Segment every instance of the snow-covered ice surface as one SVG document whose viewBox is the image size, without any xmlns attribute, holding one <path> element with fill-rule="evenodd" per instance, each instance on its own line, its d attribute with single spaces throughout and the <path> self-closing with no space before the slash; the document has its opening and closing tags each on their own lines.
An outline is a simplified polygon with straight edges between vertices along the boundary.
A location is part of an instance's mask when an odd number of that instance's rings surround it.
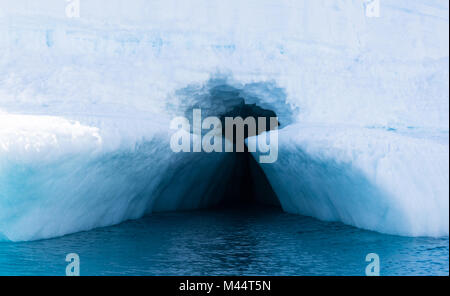
<svg viewBox="0 0 450 296">
<path fill-rule="evenodd" d="M 380 0 L 380 17 L 366 17 L 364 0 L 264 1 L 170 1 L 80 0 L 80 18 L 67 18 L 65 12 L 66 0 L 0 0 L 0 239 L 17 241 L 47 238 L 117 223 L 155 211 L 202 207 L 214 201 L 203 201 L 200 196 L 227 171 L 227 154 L 174 154 L 169 147 L 169 122 L 181 107 L 192 102 L 185 95 L 193 93 L 192 103 L 214 86 L 225 84 L 238 90 L 245 99 L 274 110 L 280 116 L 279 157 L 276 163 L 261 165 L 285 210 L 387 233 L 416 236 L 448 236 L 449 230 L 449 5 L 447 0 Z"/>
</svg>

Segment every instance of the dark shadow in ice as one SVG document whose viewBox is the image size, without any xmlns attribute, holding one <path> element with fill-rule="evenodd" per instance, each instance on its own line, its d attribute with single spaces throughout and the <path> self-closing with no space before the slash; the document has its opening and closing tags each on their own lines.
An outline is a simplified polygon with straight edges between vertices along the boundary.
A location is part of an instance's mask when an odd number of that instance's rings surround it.
<svg viewBox="0 0 450 296">
<path fill-rule="evenodd" d="M 255 203 L 280 206 L 279 200 L 262 169 L 245 147 L 245 152 L 221 153 L 180 153 L 176 155 L 168 175 L 170 178 L 163 182 L 158 193 L 158 197 L 151 208 L 155 211 L 161 211 L 174 208 L 181 209 L 189 209 L 219 207 L 238 207 Z M 229 84 L 223 79 L 212 79 L 202 86 L 192 85 L 178 91 L 177 98 L 182 101 L 167 107 L 176 114 L 184 116 L 193 122 L 193 109 L 201 109 L 201 119 L 211 116 L 219 117 L 222 122 L 222 129 L 226 128 L 224 122 L 225 117 L 240 117 L 244 119 L 250 116 L 255 118 L 266 117 L 266 130 L 270 130 L 270 117 L 278 117 L 278 126 L 290 124 L 293 120 L 294 111 L 286 102 L 286 96 L 283 90 L 272 83 L 256 83 L 239 86 Z M 245 129 L 245 138 L 255 135 Z M 221 135 L 226 135 L 224 129 Z"/>
</svg>

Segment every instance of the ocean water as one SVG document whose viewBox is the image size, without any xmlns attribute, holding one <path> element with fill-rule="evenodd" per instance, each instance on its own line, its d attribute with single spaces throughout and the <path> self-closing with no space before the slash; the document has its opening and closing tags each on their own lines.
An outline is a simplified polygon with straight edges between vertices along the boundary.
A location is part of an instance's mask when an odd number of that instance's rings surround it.
<svg viewBox="0 0 450 296">
<path fill-rule="evenodd" d="M 245 207 L 234 209 L 182 212 L 159 213 L 137 220 L 125 222 L 119 225 L 97 229 L 48 240 L 15 243 L 0 242 L 0 275 L 65 275 L 67 253 L 77 253 L 80 257 L 80 275 L 365 275 L 366 264 L 365 258 L 368 253 L 377 253 L 380 258 L 380 275 L 449 275 L 449 238 L 408 237 L 392 236 L 359 229 L 339 223 L 322 222 L 312 218 L 284 213 L 279 208 Z"/>
</svg>

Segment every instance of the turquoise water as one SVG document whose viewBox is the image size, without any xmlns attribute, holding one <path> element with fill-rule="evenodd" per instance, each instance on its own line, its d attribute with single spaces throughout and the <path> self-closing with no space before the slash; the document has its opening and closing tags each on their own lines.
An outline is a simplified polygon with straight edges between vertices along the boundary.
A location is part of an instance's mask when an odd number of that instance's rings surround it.
<svg viewBox="0 0 450 296">
<path fill-rule="evenodd" d="M 80 257 L 81 275 L 364 275 L 366 266 L 365 257 L 368 253 L 378 253 L 381 262 L 380 275 L 449 275 L 449 238 L 416 238 L 393 236 L 362 230 L 339 223 L 322 222 L 312 218 L 284 213 L 277 208 L 242 208 L 234 209 L 155 214 L 145 218 L 113 226 L 42 241 L 15 243 L 0 243 L 0 275 L 65 275 L 65 256 L 69 253 L 77 253 Z"/>
</svg>

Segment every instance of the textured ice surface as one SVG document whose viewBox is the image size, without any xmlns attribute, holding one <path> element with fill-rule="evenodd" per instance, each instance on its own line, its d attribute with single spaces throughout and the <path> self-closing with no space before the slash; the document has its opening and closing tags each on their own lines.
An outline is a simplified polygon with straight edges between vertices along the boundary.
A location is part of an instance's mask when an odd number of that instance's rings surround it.
<svg viewBox="0 0 450 296">
<path fill-rule="evenodd" d="M 327 1 L 148 1 L 100 0 L 80 1 L 80 18 L 67 18 L 65 12 L 66 0 L 14 1 L 0 0 L 0 237 L 12 240 L 29 240 L 56 236 L 120 222 L 156 210 L 195 208 L 214 201 L 201 201 L 202 194 L 227 171 L 227 154 L 172 154 L 169 145 L 169 120 L 183 107 L 202 98 L 217 81 L 239 90 L 240 95 L 278 113 L 281 121 L 279 161 L 263 167 L 285 210 L 383 232 L 407 235 L 448 235 L 449 169 L 448 165 L 449 77 L 448 0 L 380 0 L 380 18 L 366 18 L 363 0 Z"/>
<path fill-rule="evenodd" d="M 425 138 L 421 132 L 331 126 L 307 126 L 299 124 L 290 126 L 280 131 L 279 160 L 272 164 L 261 164 L 285 211 L 311 216 L 328 221 L 339 221 L 362 228 L 393 234 L 420 236 L 430 235 L 435 236 L 448 235 L 449 223 L 449 186 L 449 158 L 448 133 L 438 134 Z"/>
</svg>

